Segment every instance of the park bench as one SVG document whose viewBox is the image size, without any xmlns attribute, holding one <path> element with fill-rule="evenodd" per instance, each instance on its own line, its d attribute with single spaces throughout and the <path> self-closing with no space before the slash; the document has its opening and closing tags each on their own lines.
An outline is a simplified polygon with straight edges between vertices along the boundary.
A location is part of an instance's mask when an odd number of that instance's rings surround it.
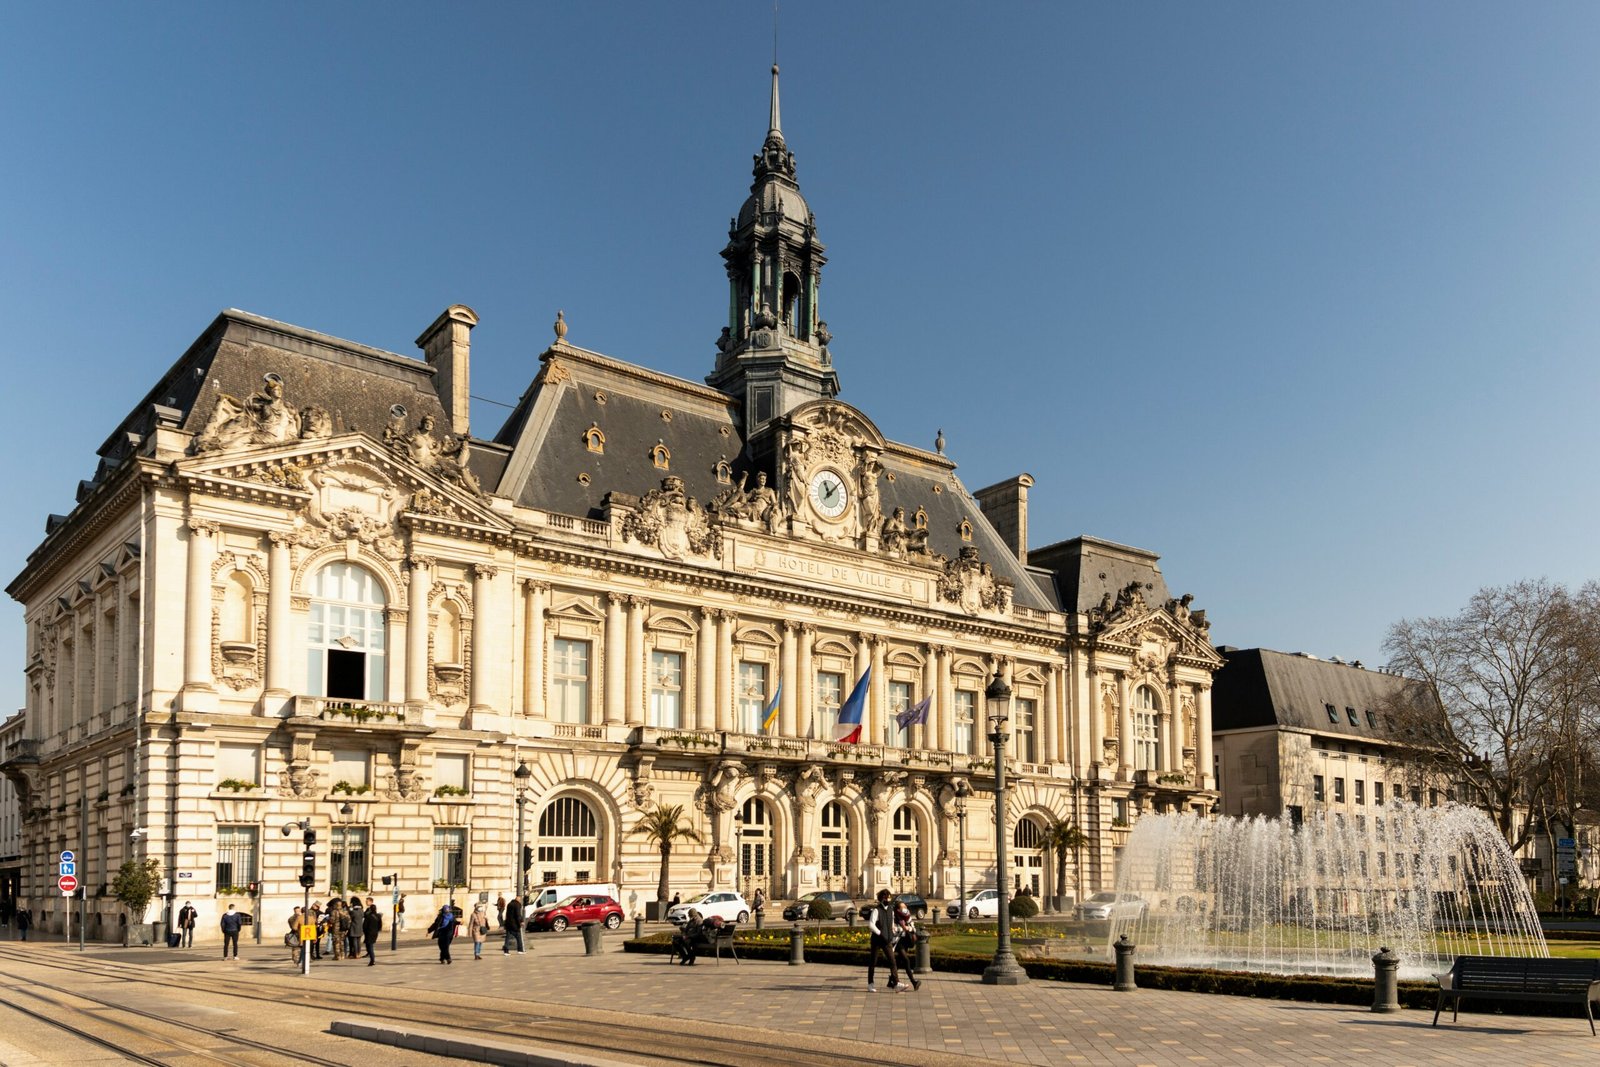
<svg viewBox="0 0 1600 1067">
<path fill-rule="evenodd" d="M 737 924 L 727 923 L 720 927 L 704 929 L 700 938 L 692 946 L 696 956 L 711 952 L 720 965 L 722 952 L 725 947 L 737 964 L 741 962 L 737 954 L 734 936 Z M 668 962 L 677 960 L 680 955 L 675 945 Z"/>
<path fill-rule="evenodd" d="M 1452 1022 L 1458 1018 L 1460 1001 L 1464 999 L 1559 1002 L 1583 1004 L 1593 1035 L 1597 1030 L 1592 1005 L 1600 994 L 1600 960 L 1517 957 L 1459 956 L 1450 971 L 1437 975 L 1439 994 L 1433 1025 L 1437 1025 L 1439 1015 L 1448 1000 L 1453 1006 Z"/>
</svg>

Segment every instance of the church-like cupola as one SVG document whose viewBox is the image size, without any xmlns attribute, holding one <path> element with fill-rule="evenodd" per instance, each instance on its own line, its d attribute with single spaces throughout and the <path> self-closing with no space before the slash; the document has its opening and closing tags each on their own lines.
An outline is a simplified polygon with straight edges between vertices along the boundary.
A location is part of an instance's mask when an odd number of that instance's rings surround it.
<svg viewBox="0 0 1600 1067">
<path fill-rule="evenodd" d="M 730 226 L 729 242 L 722 252 L 730 284 L 728 323 L 717 343 L 719 353 L 715 370 L 706 382 L 743 400 L 747 433 L 806 402 L 834 397 L 839 390 L 828 347 L 832 337 L 819 313 L 820 276 L 826 260 L 824 246 L 817 240 L 815 220 L 796 184 L 794 154 L 788 150 L 781 130 L 778 67 L 773 65 L 769 128 L 761 150 L 754 158 L 752 191 Z"/>
</svg>

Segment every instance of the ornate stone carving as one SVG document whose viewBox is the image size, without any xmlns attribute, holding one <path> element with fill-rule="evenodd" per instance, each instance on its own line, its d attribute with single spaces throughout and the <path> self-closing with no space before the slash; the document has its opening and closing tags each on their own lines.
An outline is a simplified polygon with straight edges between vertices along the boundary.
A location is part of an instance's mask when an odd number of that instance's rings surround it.
<svg viewBox="0 0 1600 1067">
<path fill-rule="evenodd" d="M 784 509 L 776 491 L 769 485 L 766 471 L 757 471 L 755 486 L 746 491 L 748 472 L 742 473 L 739 486 L 730 486 L 714 499 L 712 507 L 719 518 L 755 523 L 770 533 L 776 532 L 784 516 Z"/>
<path fill-rule="evenodd" d="M 300 412 L 301 430 L 301 438 L 307 440 L 319 440 L 331 437 L 333 433 L 333 420 L 331 414 L 322 407 L 312 405 L 302 408 Z"/>
<path fill-rule="evenodd" d="M 659 488 L 651 490 L 642 498 L 638 510 L 628 513 L 622 524 L 623 539 L 656 546 L 668 560 L 678 561 L 690 555 L 722 557 L 722 538 L 717 526 L 717 518 L 694 499 L 685 495 L 683 478 L 670 476 L 663 479 Z"/>
<path fill-rule="evenodd" d="M 863 453 L 858 478 L 860 505 L 861 530 L 864 535 L 878 534 L 883 525 L 881 502 L 878 483 L 883 471 L 883 465 L 871 453 Z M 902 528 L 904 525 L 904 509 L 896 509 Z M 924 531 L 922 541 L 925 551 L 926 535 Z"/>
<path fill-rule="evenodd" d="M 281 443 L 299 438 L 302 432 L 301 416 L 284 401 L 282 380 L 275 374 L 267 374 L 264 379 L 263 388 L 242 401 L 228 394 L 220 394 L 206 426 L 195 439 L 192 448 L 194 455 L 233 448 L 252 447 Z"/>
<path fill-rule="evenodd" d="M 996 576 L 989 564 L 979 560 L 977 547 L 967 546 L 961 549 L 957 559 L 946 561 L 938 586 L 941 600 L 959 604 L 968 614 L 975 614 L 982 610 L 1005 612 L 1010 610 L 1013 584 L 1010 580 Z"/>
<path fill-rule="evenodd" d="M 404 546 L 396 535 L 396 520 L 407 498 L 403 490 L 380 481 L 368 471 L 352 467 L 319 469 L 307 478 L 312 492 L 304 513 L 304 524 L 296 528 L 295 541 L 303 547 L 316 548 L 336 540 L 353 540 L 369 547 L 386 559 L 398 560 L 404 557 Z"/>
<path fill-rule="evenodd" d="M 407 509 L 415 514 L 438 516 L 450 516 L 454 511 L 445 499 L 424 486 L 413 493 Z"/>
<path fill-rule="evenodd" d="M 1109 592 L 1104 594 L 1099 605 L 1088 612 L 1091 630 L 1096 631 L 1104 629 L 1115 623 L 1147 614 L 1148 607 L 1143 594 L 1144 586 L 1142 582 L 1135 581 L 1129 583 L 1120 590 L 1114 602 Z"/>
<path fill-rule="evenodd" d="M 397 414 L 385 429 L 383 436 L 384 443 L 394 454 L 480 498 L 485 495 L 476 477 L 468 467 L 469 444 L 467 439 L 448 434 L 441 436 L 434 434 L 435 419 L 431 414 L 423 416 L 414 430 L 406 431 L 404 414 Z"/>
<path fill-rule="evenodd" d="M 308 465 L 297 462 L 267 464 L 256 468 L 249 477 L 250 480 L 282 488 L 301 490 L 306 489 L 305 476 Z"/>
<path fill-rule="evenodd" d="M 187 524 L 188 528 L 192 533 L 213 536 L 217 535 L 221 529 L 220 523 L 213 520 L 197 519 L 191 518 Z"/>
<path fill-rule="evenodd" d="M 740 763 L 730 760 L 720 762 L 711 775 L 709 796 L 712 809 L 719 812 L 732 810 L 736 805 L 736 792 L 742 772 Z"/>
<path fill-rule="evenodd" d="M 885 553 L 910 557 L 929 557 L 928 531 L 908 523 L 904 507 L 896 507 L 890 517 L 883 520 L 878 531 L 880 542 Z"/>
</svg>

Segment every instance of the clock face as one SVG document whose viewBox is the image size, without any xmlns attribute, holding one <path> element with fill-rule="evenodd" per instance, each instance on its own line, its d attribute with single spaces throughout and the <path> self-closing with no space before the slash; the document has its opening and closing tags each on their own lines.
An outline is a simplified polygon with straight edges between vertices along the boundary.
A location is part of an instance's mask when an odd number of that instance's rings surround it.
<svg viewBox="0 0 1600 1067">
<path fill-rule="evenodd" d="M 842 477 L 837 473 L 829 469 L 823 469 L 812 477 L 809 489 L 809 497 L 814 508 L 821 516 L 830 519 L 836 519 L 844 513 L 848 505 L 848 491 Z"/>
</svg>

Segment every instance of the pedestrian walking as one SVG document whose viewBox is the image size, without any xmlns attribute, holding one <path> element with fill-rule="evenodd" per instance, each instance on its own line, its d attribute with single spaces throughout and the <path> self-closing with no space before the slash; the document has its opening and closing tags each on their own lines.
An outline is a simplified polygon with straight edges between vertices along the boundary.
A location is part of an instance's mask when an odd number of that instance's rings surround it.
<svg viewBox="0 0 1600 1067">
<path fill-rule="evenodd" d="M 876 967 L 880 954 L 888 966 L 889 976 L 888 988 L 893 990 L 899 987 L 898 973 L 891 947 L 894 925 L 894 910 L 891 903 L 891 892 L 886 888 L 878 891 L 876 902 L 867 909 L 865 918 L 870 934 L 867 982 L 867 991 L 873 993 L 878 992 L 875 983 Z"/>
<path fill-rule="evenodd" d="M 438 943 L 440 964 L 451 964 L 450 946 L 456 931 L 457 921 L 452 905 L 448 904 L 442 907 L 427 931 Z"/>
<path fill-rule="evenodd" d="M 349 925 L 347 949 L 351 959 L 359 959 L 361 955 L 361 947 L 364 927 L 363 920 L 363 906 L 360 897 L 354 895 L 350 898 L 349 907 Z"/>
<path fill-rule="evenodd" d="M 507 902 L 503 893 L 497 896 L 496 905 L 496 927 L 505 926 L 505 917 Z"/>
<path fill-rule="evenodd" d="M 476 905 L 469 919 L 467 931 L 472 940 L 474 959 L 481 960 L 483 945 L 490 928 L 484 903 Z"/>
<path fill-rule="evenodd" d="M 342 899 L 335 898 L 330 903 L 329 932 L 334 961 L 339 961 L 345 959 L 350 931 L 349 922 L 349 913 L 347 907 Z"/>
<path fill-rule="evenodd" d="M 24 905 L 19 907 L 15 915 L 16 926 L 20 940 L 25 941 L 32 924 L 32 918 L 31 909 Z"/>
<path fill-rule="evenodd" d="M 397 901 L 394 920 L 395 928 L 398 932 L 403 932 L 405 928 L 405 908 L 406 894 L 401 893 Z"/>
<path fill-rule="evenodd" d="M 371 898 L 368 898 L 363 913 L 363 937 L 368 965 L 372 967 L 375 963 L 375 947 L 383 926 L 382 916 Z"/>
<path fill-rule="evenodd" d="M 224 959 L 230 958 L 230 949 L 232 959 L 238 960 L 239 936 L 243 923 L 243 915 L 237 912 L 235 904 L 230 903 L 225 913 L 221 916 L 220 927 L 223 938 L 222 954 Z"/>
<path fill-rule="evenodd" d="M 194 932 L 198 912 L 190 902 L 186 902 L 179 912 L 177 918 L 178 927 L 181 934 L 181 947 L 192 948 Z"/>
<path fill-rule="evenodd" d="M 523 904 L 520 898 L 513 896 L 506 908 L 504 926 L 503 954 L 510 954 L 513 944 L 518 954 L 524 954 L 524 915 Z"/>
<path fill-rule="evenodd" d="M 909 908 L 904 902 L 896 902 L 894 912 L 894 932 L 891 940 L 892 958 L 899 965 L 910 984 L 912 991 L 920 990 L 920 982 L 915 975 L 915 968 L 908 953 L 916 942 L 916 927 Z"/>
</svg>

